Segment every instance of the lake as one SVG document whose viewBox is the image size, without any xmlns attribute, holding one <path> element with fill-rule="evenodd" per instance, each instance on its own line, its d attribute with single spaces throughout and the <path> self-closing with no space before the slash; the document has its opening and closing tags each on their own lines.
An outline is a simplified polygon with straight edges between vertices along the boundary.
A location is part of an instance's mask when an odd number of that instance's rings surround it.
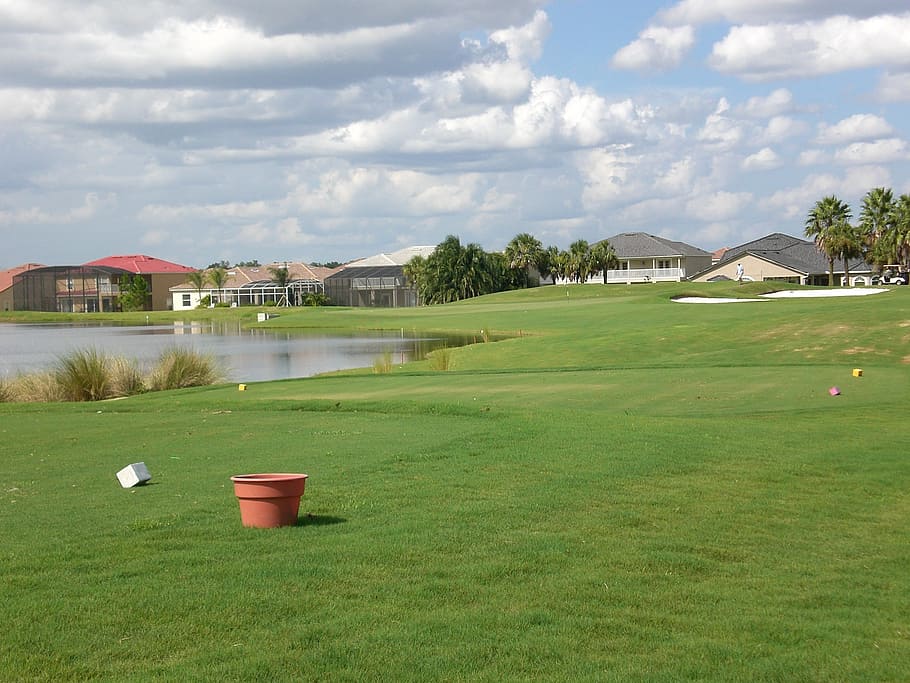
<svg viewBox="0 0 910 683">
<path fill-rule="evenodd" d="M 416 337 L 405 331 L 368 333 L 273 331 L 262 329 L 243 329 L 236 323 L 178 321 L 169 325 L 122 326 L 111 323 L 92 324 L 48 323 L 35 324 L 0 323 L 0 377 L 51 369 L 60 357 L 74 350 L 93 348 L 112 356 L 123 356 L 136 361 L 144 368 L 153 364 L 163 350 L 174 347 L 187 347 L 216 358 L 228 381 L 249 382 L 304 377 L 337 370 L 371 366 L 388 353 L 395 364 L 421 359 L 437 348 L 463 345 L 473 340 L 456 337 Z"/>
</svg>

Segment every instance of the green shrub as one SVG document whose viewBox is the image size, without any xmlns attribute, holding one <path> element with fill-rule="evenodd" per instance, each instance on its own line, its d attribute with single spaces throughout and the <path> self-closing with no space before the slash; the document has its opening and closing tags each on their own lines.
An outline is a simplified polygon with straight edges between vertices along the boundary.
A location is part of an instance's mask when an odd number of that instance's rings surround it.
<svg viewBox="0 0 910 683">
<path fill-rule="evenodd" d="M 0 403 L 12 401 L 12 392 L 9 380 L 4 379 L 0 379 Z"/>
<path fill-rule="evenodd" d="M 430 367 L 432 370 L 446 371 L 450 369 L 452 361 L 452 356 L 451 349 L 446 348 L 442 348 L 432 352 L 428 356 Z"/>
<path fill-rule="evenodd" d="M 65 400 L 78 401 L 95 401 L 111 397 L 111 383 L 109 363 L 105 356 L 94 348 L 73 351 L 59 359 L 54 374 L 60 389 L 61 395 Z"/>
<path fill-rule="evenodd" d="M 392 353 L 387 351 L 373 361 L 373 372 L 376 374 L 386 374 L 392 371 Z"/>
<path fill-rule="evenodd" d="M 173 348 L 164 351 L 160 356 L 155 366 L 149 375 L 147 385 L 149 389 L 155 391 L 207 385 L 213 384 L 221 379 L 221 374 L 213 358 L 188 349 Z"/>
</svg>

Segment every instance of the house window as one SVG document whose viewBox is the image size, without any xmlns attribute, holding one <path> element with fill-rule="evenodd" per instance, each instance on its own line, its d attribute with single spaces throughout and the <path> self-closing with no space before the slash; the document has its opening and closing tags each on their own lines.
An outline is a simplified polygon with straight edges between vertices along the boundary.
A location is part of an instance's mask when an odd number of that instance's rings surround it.
<svg viewBox="0 0 910 683">
<path fill-rule="evenodd" d="M 658 259 L 657 264 L 658 269 L 667 269 L 671 268 L 671 264 L 670 260 L 659 260 Z"/>
<path fill-rule="evenodd" d="M 182 294 L 182 305 L 185 307 L 189 307 L 191 304 L 191 295 L 187 293 L 188 294 Z"/>
</svg>

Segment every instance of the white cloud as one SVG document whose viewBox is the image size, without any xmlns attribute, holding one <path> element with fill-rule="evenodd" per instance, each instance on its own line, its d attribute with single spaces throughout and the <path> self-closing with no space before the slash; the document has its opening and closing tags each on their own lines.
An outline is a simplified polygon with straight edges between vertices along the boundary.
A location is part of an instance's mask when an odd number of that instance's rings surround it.
<svg viewBox="0 0 910 683">
<path fill-rule="evenodd" d="M 884 118 L 870 114 L 856 114 L 844 119 L 833 125 L 821 124 L 815 141 L 819 144 L 841 144 L 849 142 L 866 140 L 883 137 L 894 132 L 892 127 Z"/>
<path fill-rule="evenodd" d="M 740 107 L 740 111 L 746 116 L 754 118 L 768 118 L 791 112 L 794 108 L 794 102 L 792 92 L 785 88 L 780 88 L 775 90 L 765 97 L 759 96 L 750 97 L 745 104 Z"/>
<path fill-rule="evenodd" d="M 816 201 L 828 195 L 836 195 L 848 201 L 852 198 L 861 197 L 871 188 L 891 186 L 890 174 L 885 168 L 878 166 L 860 166 L 847 169 L 843 176 L 839 177 L 832 174 L 815 174 L 807 176 L 799 186 L 774 192 L 767 201 L 770 207 L 780 210 L 786 219 L 804 220 L 809 211 Z"/>
<path fill-rule="evenodd" d="M 695 43 L 695 32 L 689 25 L 672 28 L 659 26 L 650 26 L 640 33 L 638 39 L 622 48 L 613 56 L 611 63 L 614 68 L 636 70 L 665 70 L 677 67 Z"/>
<path fill-rule="evenodd" d="M 834 156 L 837 162 L 848 164 L 881 164 L 910 159 L 907 143 L 903 139 L 891 138 L 869 142 L 857 142 L 837 151 Z"/>
<path fill-rule="evenodd" d="M 696 135 L 697 139 L 703 142 L 710 148 L 717 150 L 729 150 L 737 146 L 743 139 L 745 135 L 744 127 L 737 121 L 728 115 L 730 108 L 729 104 L 725 98 L 721 98 L 714 112 L 708 116 L 703 126 Z"/>
<path fill-rule="evenodd" d="M 797 162 L 800 166 L 823 165 L 829 163 L 831 160 L 831 155 L 823 150 L 813 149 L 802 151 L 799 156 Z"/>
<path fill-rule="evenodd" d="M 910 12 L 898 15 L 883 15 L 862 19 L 841 15 L 818 21 L 795 24 L 776 24 L 733 26 L 726 37 L 714 45 L 709 62 L 719 72 L 736 74 L 748 80 L 764 80 L 800 77 L 808 77 L 876 66 L 905 66 L 910 64 L 910 43 L 905 37 L 910 31 Z"/>
<path fill-rule="evenodd" d="M 790 21 L 805 20 L 837 14 L 848 14 L 852 16 L 870 16 L 880 13 L 907 9 L 904 0 L 683 0 L 658 14 L 660 20 L 670 24 L 698 24 L 723 21 L 731 23 L 764 23 L 776 21 Z"/>
<path fill-rule="evenodd" d="M 732 219 L 752 202 L 753 198 L 752 193 L 735 193 L 720 191 L 711 194 L 695 196 L 686 203 L 686 213 L 690 216 L 705 222 L 715 222 Z"/>
<path fill-rule="evenodd" d="M 768 146 L 753 154 L 748 156 L 742 161 L 742 169 L 748 171 L 756 171 L 773 170 L 782 166 L 783 162 L 777 153 Z"/>
<path fill-rule="evenodd" d="M 765 129 L 760 133 L 759 138 L 763 143 L 778 143 L 790 138 L 800 136 L 808 131 L 808 124 L 800 120 L 785 116 L 774 116 L 769 121 Z"/>
<path fill-rule="evenodd" d="M 877 95 L 879 99 L 885 102 L 905 102 L 910 101 L 910 71 L 899 73 L 885 73 L 880 79 L 877 90 Z"/>
</svg>

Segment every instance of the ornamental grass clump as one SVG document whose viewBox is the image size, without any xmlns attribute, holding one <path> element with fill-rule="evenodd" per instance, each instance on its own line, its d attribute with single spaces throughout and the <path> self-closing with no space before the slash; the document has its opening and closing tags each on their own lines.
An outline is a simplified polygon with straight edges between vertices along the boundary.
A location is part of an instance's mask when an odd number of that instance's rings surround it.
<svg viewBox="0 0 910 683">
<path fill-rule="evenodd" d="M 110 392 L 111 397 L 124 397 L 142 393 L 146 390 L 144 378 L 136 362 L 127 358 L 118 356 L 109 360 Z"/>
<path fill-rule="evenodd" d="M 373 372 L 376 374 L 385 374 L 390 373 L 393 365 L 391 352 L 384 352 L 382 355 L 374 359 L 373 364 Z"/>
<path fill-rule="evenodd" d="M 54 373 L 63 399 L 73 401 L 92 401 L 101 400 L 111 397 L 112 393 L 110 370 L 110 364 L 107 358 L 94 348 L 73 351 L 59 359 Z"/>
<path fill-rule="evenodd" d="M 428 355 L 429 364 L 431 369 L 439 371 L 446 371 L 450 369 L 452 362 L 452 356 L 451 349 L 447 348 L 442 348 L 434 351 Z"/>
<path fill-rule="evenodd" d="M 12 400 L 12 394 L 9 380 L 4 379 L 0 378 L 0 403 L 9 402 Z"/>
<path fill-rule="evenodd" d="M 7 382 L 8 401 L 25 403 L 38 402 L 55 402 L 65 400 L 56 373 L 49 371 L 18 375 Z"/>
<path fill-rule="evenodd" d="M 213 358 L 188 349 L 173 348 L 164 351 L 159 358 L 156 365 L 149 375 L 147 382 L 148 388 L 153 391 L 176 389 L 214 384 L 221 379 L 221 374 Z"/>
</svg>

